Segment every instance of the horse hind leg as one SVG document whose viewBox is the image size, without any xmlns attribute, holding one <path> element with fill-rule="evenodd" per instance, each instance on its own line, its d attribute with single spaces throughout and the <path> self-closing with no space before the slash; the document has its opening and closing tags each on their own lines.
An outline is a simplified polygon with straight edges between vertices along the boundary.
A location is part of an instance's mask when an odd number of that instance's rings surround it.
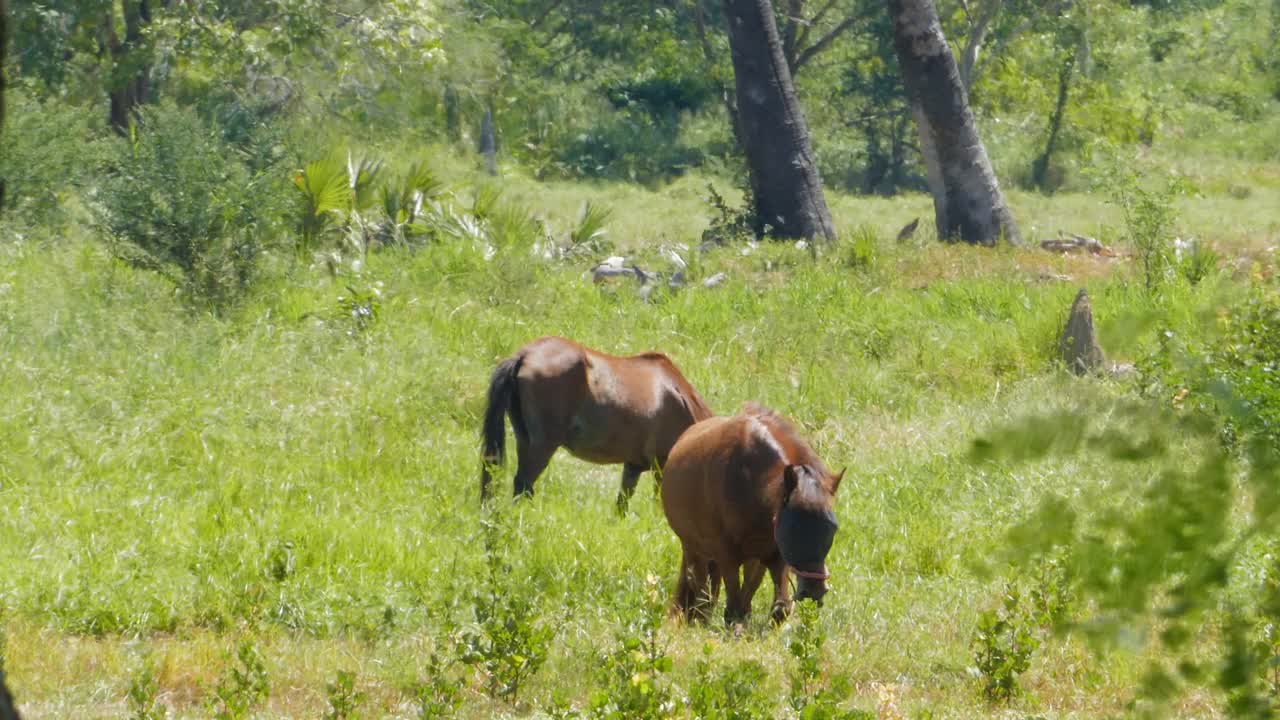
<svg viewBox="0 0 1280 720">
<path fill-rule="evenodd" d="M 553 444 L 536 442 L 517 436 L 517 445 L 518 465 L 514 480 L 514 495 L 518 497 L 523 496 L 532 496 L 534 492 L 534 483 L 547 466 L 557 447 Z"/>
<path fill-rule="evenodd" d="M 686 622 L 698 621 L 706 623 L 707 619 L 708 563 L 692 553 L 686 548 L 682 548 L 682 555 L 679 578 L 672 608 L 672 614 L 683 617 Z"/>
<path fill-rule="evenodd" d="M 628 463 L 623 465 L 620 490 L 616 502 L 618 514 L 621 516 L 626 514 L 630 500 L 633 495 L 638 483 L 640 475 L 647 469 L 645 466 Z"/>
</svg>

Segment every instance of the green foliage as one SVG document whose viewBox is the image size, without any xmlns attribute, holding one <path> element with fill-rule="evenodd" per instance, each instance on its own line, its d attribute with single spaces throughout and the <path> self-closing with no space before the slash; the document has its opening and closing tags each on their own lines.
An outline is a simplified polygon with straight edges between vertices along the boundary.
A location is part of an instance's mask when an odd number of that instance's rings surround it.
<svg viewBox="0 0 1280 720">
<path fill-rule="evenodd" d="M 429 655 L 426 665 L 426 680 L 416 685 L 415 694 L 419 720 L 433 720 L 452 717 L 462 702 L 462 681 L 451 672 L 453 661 L 445 661 L 438 653 L 434 652 Z"/>
<path fill-rule="evenodd" d="M 1082 454 L 1151 468 L 1136 486 L 1071 502 L 1054 496 L 1009 539 L 1025 554 L 1062 546 L 1073 548 L 1065 568 L 1095 609 L 1097 618 L 1080 626 L 1105 645 L 1142 628 L 1155 629 L 1169 662 L 1152 662 L 1143 682 L 1143 696 L 1157 708 L 1175 699 L 1185 687 L 1210 685 L 1222 692 L 1232 716 L 1269 716 L 1266 682 L 1272 666 L 1270 626 L 1275 625 L 1273 582 L 1247 580 L 1258 543 L 1273 548 L 1275 520 L 1280 513 L 1280 462 L 1263 413 L 1274 403 L 1274 392 L 1246 382 L 1225 382 L 1223 369 L 1268 375 L 1259 367 L 1215 357 L 1214 362 L 1182 364 L 1167 359 L 1178 351 L 1167 343 L 1163 361 L 1146 370 L 1175 384 L 1208 394 L 1209 402 L 1197 401 L 1184 392 L 1156 391 L 1152 402 L 1136 401 L 1089 407 L 1051 424 L 1027 423 L 1018 440 L 1011 434 L 986 442 L 983 456 L 1008 458 Z M 993 657 L 992 666 L 1019 669 L 1017 637 L 1001 657 Z M 1043 442 L 1034 437 L 1063 433 L 1064 426 L 1070 440 Z M 1222 427 L 1248 428 L 1235 443 Z M 989 620 L 985 625 L 996 646 L 1001 629 Z M 1203 659 L 1208 652 L 1216 657 L 1217 673 Z M 1236 343 L 1252 331 L 1232 329 Z M 1206 637 L 1200 631 L 1207 625 L 1220 628 Z M 1029 444 L 1040 450 L 1022 455 Z"/>
<path fill-rule="evenodd" d="M 271 228 L 257 210 L 269 201 L 270 181 L 265 175 L 253 175 L 222 141 L 217 130 L 206 125 L 191 111 L 166 104 L 142 109 L 135 131 L 127 142 L 118 142 L 110 171 L 100 186 L 94 211 L 112 254 L 129 264 L 157 272 L 172 281 L 191 301 L 220 306 L 238 298 L 248 289 L 257 270 L 263 237 Z"/>
<path fill-rule="evenodd" d="M 549 644 L 555 633 L 554 628 L 539 620 L 536 610 L 536 598 L 529 587 L 520 585 L 507 558 L 513 541 L 508 518 L 495 511 L 481 520 L 486 571 L 481 585 L 469 594 L 475 622 L 460 629 L 457 638 L 460 648 L 460 661 L 480 671 L 486 693 L 492 698 L 517 699 L 522 685 L 541 668 L 546 659 Z"/>
<path fill-rule="evenodd" d="M 268 697 L 270 686 L 267 670 L 263 660 L 252 640 L 246 639 L 239 645 L 236 655 L 237 664 L 229 665 L 214 690 L 210 701 L 213 717 L 219 720 L 238 720 L 249 717 L 252 710 Z"/>
<path fill-rule="evenodd" d="M 690 709 L 694 717 L 704 720 L 767 720 L 773 716 L 773 702 L 760 689 L 766 677 L 766 670 L 756 661 L 744 660 L 724 668 L 716 668 L 710 660 L 711 648 L 704 645 L 703 656 L 696 665 L 696 674 L 688 692 Z"/>
<path fill-rule="evenodd" d="M 86 109 L 51 100 L 39 101 L 20 91 L 10 91 L 6 98 L 5 132 L 0 137 L 0 177 L 5 179 L 5 223 L 22 222 L 59 227 L 69 220 L 63 210 L 65 201 L 76 193 L 84 191 L 100 167 L 108 148 L 96 135 L 101 131 Z"/>
<path fill-rule="evenodd" d="M 638 612 L 618 632 L 616 649 L 601 656 L 599 663 L 602 685 L 592 694 L 590 702 L 590 717 L 602 720 L 658 720 L 675 716 L 676 707 L 669 678 L 674 665 L 661 637 L 660 632 L 665 614 L 665 598 L 656 577 L 650 576 L 647 580 Z"/>
<path fill-rule="evenodd" d="M 1035 636 L 1020 592 L 1010 585 L 1005 591 L 1001 607 L 980 612 L 973 638 L 975 664 L 982 678 L 984 696 L 991 702 L 1009 701 L 1021 692 L 1016 679 L 1029 668 L 1032 655 L 1040 647 L 1040 640 Z"/>
<path fill-rule="evenodd" d="M 1238 444 L 1256 440 L 1273 443 L 1280 442 L 1280 384 L 1275 381 L 1280 368 L 1280 294 L 1273 289 L 1257 288 L 1219 314 L 1216 320 L 1216 334 L 1205 340 L 1184 340 L 1173 333 L 1166 333 L 1159 350 L 1145 358 L 1141 364 L 1149 395 L 1176 398 L 1175 402 L 1210 411 L 1224 422 L 1224 439 Z"/>
<path fill-rule="evenodd" d="M 847 678 L 831 675 L 825 666 L 830 663 L 823 650 L 827 635 L 820 622 L 817 605 L 811 599 L 796 603 L 794 616 L 787 628 L 787 648 L 794 661 L 794 667 L 788 672 L 789 688 L 788 703 L 798 713 L 801 720 L 864 720 L 875 717 L 873 713 L 856 710 L 844 710 L 839 707 L 852 691 Z"/>
<path fill-rule="evenodd" d="M 138 669 L 131 678 L 126 695 L 131 720 L 163 720 L 168 716 L 165 708 L 158 700 L 159 687 L 154 664 L 150 657 L 146 657 Z"/>
<path fill-rule="evenodd" d="M 867 225 L 860 225 L 852 231 L 843 235 L 840 240 L 838 245 L 843 264 L 848 268 L 862 270 L 871 270 L 876 267 L 878 255 L 878 245 L 879 241 L 876 230 L 872 227 Z"/>
<path fill-rule="evenodd" d="M 732 209 L 711 183 L 707 183 L 708 202 L 714 214 L 708 226 L 702 233 L 702 242 L 720 245 L 731 244 L 755 239 L 754 225 L 755 217 L 749 189 L 744 189 L 742 206 Z"/>
<path fill-rule="evenodd" d="M 383 161 L 349 151 L 344 156 L 334 154 L 327 160 L 310 164 L 294 181 L 299 193 L 299 250 L 316 250 L 328 230 L 332 230 L 339 248 L 364 258 L 377 231 L 371 211 L 375 210 L 378 198 L 378 183 L 382 175 Z"/>
<path fill-rule="evenodd" d="M 1177 220 L 1177 212 L 1174 203 L 1176 197 L 1183 192 L 1184 183 L 1172 177 L 1163 188 L 1154 190 L 1144 187 L 1143 178 L 1129 166 L 1115 166 L 1108 172 L 1103 181 L 1112 202 L 1121 209 L 1126 227 L 1126 239 L 1137 254 L 1146 291 L 1153 294 L 1172 279 L 1177 265 L 1174 249 L 1173 231 Z"/>
<path fill-rule="evenodd" d="M 355 674 L 348 671 L 339 670 L 334 680 L 326 685 L 326 690 L 329 706 L 324 717 L 328 720 L 353 720 L 359 717 L 358 708 L 364 698 L 364 692 L 356 688 Z"/>
<path fill-rule="evenodd" d="M 569 237 L 569 247 L 576 251 L 599 254 L 608 250 L 605 238 L 605 228 L 613 212 L 610 208 L 588 202 L 584 206 L 577 224 L 572 230 Z"/>
</svg>

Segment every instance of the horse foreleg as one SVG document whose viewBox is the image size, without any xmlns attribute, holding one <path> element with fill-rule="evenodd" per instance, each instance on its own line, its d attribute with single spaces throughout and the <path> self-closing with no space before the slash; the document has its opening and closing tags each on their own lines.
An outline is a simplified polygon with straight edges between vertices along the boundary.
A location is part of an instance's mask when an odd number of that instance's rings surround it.
<svg viewBox="0 0 1280 720">
<path fill-rule="evenodd" d="M 534 491 L 534 483 L 547 466 L 556 449 L 555 445 L 531 442 L 517 437 L 518 466 L 514 481 L 514 495 L 519 496 L 532 496 Z"/>
<path fill-rule="evenodd" d="M 775 624 L 780 624 L 786 619 L 792 609 L 792 603 L 790 591 L 789 574 L 785 563 L 779 554 L 769 563 L 768 568 L 774 587 L 774 600 L 770 615 Z"/>
<path fill-rule="evenodd" d="M 749 614 L 753 598 L 761 583 L 767 568 L 765 564 L 758 560 L 753 559 L 746 562 L 743 567 L 743 590 L 744 604 L 747 614 Z"/>
<path fill-rule="evenodd" d="M 740 563 L 734 562 L 729 562 L 722 558 L 716 561 L 724 583 L 726 599 L 725 620 L 726 625 L 731 625 L 745 621 L 750 608 L 743 601 L 743 590 L 740 578 Z"/>
<path fill-rule="evenodd" d="M 637 486 L 640 475 L 648 468 L 644 466 L 627 463 L 623 467 L 620 490 L 616 502 L 618 515 L 625 515 L 631 498 Z"/>
</svg>

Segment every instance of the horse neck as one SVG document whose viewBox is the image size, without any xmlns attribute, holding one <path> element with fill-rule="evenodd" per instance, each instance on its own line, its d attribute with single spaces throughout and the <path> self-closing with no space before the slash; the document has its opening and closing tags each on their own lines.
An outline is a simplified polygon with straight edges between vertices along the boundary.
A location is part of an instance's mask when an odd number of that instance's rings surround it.
<svg viewBox="0 0 1280 720">
<path fill-rule="evenodd" d="M 691 410 L 695 422 L 700 422 L 714 416 L 714 414 L 697 391 L 686 379 L 683 383 L 683 390 Z"/>
</svg>

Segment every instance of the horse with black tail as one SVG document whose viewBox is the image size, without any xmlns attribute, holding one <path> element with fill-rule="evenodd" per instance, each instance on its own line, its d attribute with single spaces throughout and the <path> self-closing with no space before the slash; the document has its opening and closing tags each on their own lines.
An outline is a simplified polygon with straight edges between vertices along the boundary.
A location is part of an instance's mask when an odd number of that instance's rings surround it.
<svg viewBox="0 0 1280 720">
<path fill-rule="evenodd" d="M 504 417 L 510 416 L 518 458 L 513 490 L 517 496 L 533 494 L 535 482 L 559 447 L 565 447 L 573 456 L 598 464 L 624 464 L 617 501 L 618 510 L 624 513 L 642 472 L 663 466 L 672 447 L 686 428 L 714 414 L 668 356 L 653 351 L 627 357 L 610 356 L 561 337 L 544 337 L 528 343 L 498 365 L 492 374 L 483 424 L 481 498 L 489 497 L 493 468 L 503 465 L 505 453 Z"/>
</svg>

